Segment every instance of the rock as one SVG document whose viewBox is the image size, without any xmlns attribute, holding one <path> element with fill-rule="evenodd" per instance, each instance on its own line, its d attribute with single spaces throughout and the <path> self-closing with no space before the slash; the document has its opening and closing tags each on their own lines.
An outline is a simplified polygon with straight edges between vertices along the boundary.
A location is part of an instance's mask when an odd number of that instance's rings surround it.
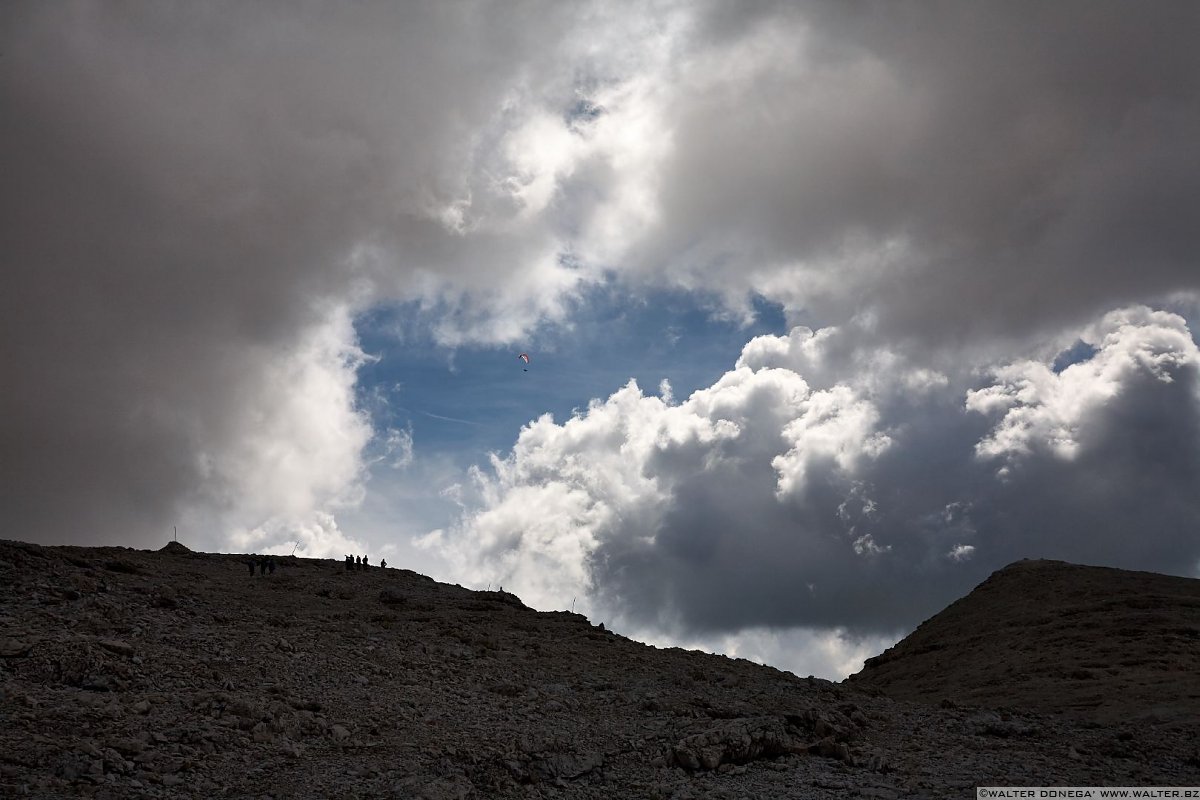
<svg viewBox="0 0 1200 800">
<path fill-rule="evenodd" d="M 877 751 L 870 754 L 865 760 L 864 764 L 865 768 L 874 772 L 885 773 L 889 771 L 889 762 L 886 754 Z"/>
<path fill-rule="evenodd" d="M 122 640 L 114 639 L 101 639 L 97 643 L 105 649 L 117 654 L 124 656 L 132 656 L 135 651 L 134 646 Z"/>
<path fill-rule="evenodd" d="M 916 704 L 701 652 L 653 648 L 597 630 L 579 615 L 534 611 L 508 599 L 430 581 L 402 570 L 356 576 L 316 559 L 299 559 L 274 580 L 248 582 L 244 563 L 218 554 L 163 555 L 124 550 L 137 575 L 113 575 L 109 594 L 86 593 L 73 605 L 40 605 L 35 593 L 59 601 L 53 586 L 82 587 L 111 551 L 78 558 L 87 568 L 57 562 L 38 568 L 29 580 L 10 570 L 12 544 L 0 541 L 0 635 L 23 644 L 3 650 L 25 654 L 0 661 L 0 795 L 41 797 L 244 797 L 551 798 L 666 798 L 799 800 L 810 797 L 929 798 L 963 796 L 979 775 L 1004 776 L 1021 785 L 1108 784 L 1188 785 L 1200 763 L 1196 715 L 1188 715 L 1188 673 L 1176 670 L 1171 694 L 1154 705 L 1158 725 L 1132 719 L 1117 725 L 993 709 L 963 697 L 950 682 Z M 1088 651 L 1091 635 L 1076 640 L 1071 661 L 1050 671 L 1074 685 L 1104 683 L 1109 663 L 1154 657 L 1126 641 L 1108 658 Z M 158 584 L 171 584 L 181 601 L 174 611 L 151 606 Z M 376 602 L 376 591 L 385 586 L 408 600 L 395 605 Z M 1172 622 L 1182 647 L 1194 622 Z M 347 587 L 346 597 L 317 595 L 319 586 Z M 1097 672 L 1094 681 L 1069 679 L 1076 667 Z M 942 696 L 970 709 L 941 708 Z M 116 693 L 88 692 L 86 685 L 105 686 Z M 1092 631 L 1088 618 L 1072 618 L 1085 631 Z M 1165 659 L 1184 659 L 1178 646 Z"/>
<path fill-rule="evenodd" d="M 434 778 L 423 776 L 408 778 L 393 786 L 393 797 L 397 800 L 463 800 L 469 800 L 477 796 L 474 785 L 464 776 L 454 775 L 442 778 Z"/>
<path fill-rule="evenodd" d="M 582 754 L 571 753 L 551 755 L 531 762 L 529 766 L 530 773 L 543 781 L 555 779 L 573 779 L 578 778 L 604 765 L 604 754 L 599 752 L 591 752 Z"/>
<path fill-rule="evenodd" d="M 67 781 L 75 781 L 81 776 L 88 772 L 92 763 L 92 759 L 87 758 L 77 755 L 68 755 L 61 760 L 55 771 L 55 774 Z"/>
<path fill-rule="evenodd" d="M 378 597 L 379 602 L 387 605 L 398 606 L 407 603 L 407 598 L 395 590 L 389 588 L 385 588 L 379 592 Z"/>
<path fill-rule="evenodd" d="M 183 759 L 177 758 L 168 758 L 161 761 L 156 765 L 154 770 L 156 774 L 163 775 L 173 774 L 183 770 L 185 763 Z"/>
<path fill-rule="evenodd" d="M 0 642 L 0 658 L 18 658 L 28 656 L 33 647 L 32 643 L 13 638 L 7 638 Z"/>
<path fill-rule="evenodd" d="M 303 700 L 297 699 L 290 701 L 291 706 L 299 711 L 312 712 L 319 712 L 324 708 L 320 702 L 312 700 Z"/>
<path fill-rule="evenodd" d="M 882 656 L 868 660 L 862 671 L 846 680 L 849 685 L 874 688 L 898 699 L 930 704 L 942 698 L 956 705 L 987 708 L 1005 706 L 1040 712 L 1080 713 L 1113 722 L 1147 717 L 1171 702 L 1159 697 L 1162 687 L 1172 686 L 1176 697 L 1191 699 L 1171 713 L 1200 718 L 1200 648 L 1194 646 L 1200 626 L 1200 584 L 1195 579 L 1046 560 L 1022 560 L 997 571 L 967 595 L 926 621 Z M 990 735 L 1008 737 L 1027 735 L 999 726 Z"/>
<path fill-rule="evenodd" d="M 151 607 L 161 609 L 170 609 L 178 607 L 178 599 L 176 591 L 172 587 L 166 586 L 160 586 L 153 592 L 150 603 Z"/>
<path fill-rule="evenodd" d="M 303 745 L 297 743 L 286 737 L 281 737 L 277 743 L 279 752 L 290 758 L 297 759 L 302 757 L 305 751 Z"/>
<path fill-rule="evenodd" d="M 985 710 L 970 717 L 968 723 L 976 734 L 984 736 L 992 736 L 1004 738 L 1013 737 L 1021 737 L 1033 735 L 1036 731 L 1033 727 L 1019 720 L 1011 719 L 1005 719 L 995 712 Z"/>
<path fill-rule="evenodd" d="M 107 745 L 123 755 L 130 756 L 142 753 L 145 749 L 145 744 L 141 741 L 137 739 L 127 738 L 118 738 L 108 740 Z M 94 756 L 98 748 L 93 747 L 91 752 Z"/>
<path fill-rule="evenodd" d="M 247 719 L 255 719 L 259 717 L 260 713 L 258 707 L 245 698 L 238 698 L 227 707 L 227 712 L 237 717 Z"/>
<path fill-rule="evenodd" d="M 684 738 L 671 748 L 670 761 L 690 771 L 717 769 L 722 763 L 741 764 L 755 759 L 808 751 L 788 734 L 781 719 L 777 717 L 770 717 L 750 720 L 733 720 L 698 734 Z"/>
<path fill-rule="evenodd" d="M 832 737 L 828 737 L 821 740 L 809 749 L 813 751 L 823 757 L 832 758 L 853 766 L 854 761 L 849 748 L 845 742 L 837 742 Z"/>
</svg>

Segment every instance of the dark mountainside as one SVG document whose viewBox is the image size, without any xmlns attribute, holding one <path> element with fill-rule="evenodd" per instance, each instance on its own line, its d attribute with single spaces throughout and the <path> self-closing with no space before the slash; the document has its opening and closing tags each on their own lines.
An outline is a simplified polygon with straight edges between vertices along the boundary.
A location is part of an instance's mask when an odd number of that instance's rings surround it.
<svg viewBox="0 0 1200 800">
<path fill-rule="evenodd" d="M 489 798 L 932 798 L 972 796 L 976 785 L 1197 785 L 1200 781 L 1196 720 L 1096 722 L 1028 711 L 915 704 L 726 657 L 637 644 L 569 613 L 532 611 L 511 594 L 471 591 L 397 569 L 347 573 L 340 562 L 278 556 L 275 574 L 250 577 L 244 556 L 196 553 L 176 544 L 157 552 L 112 548 L 46 547 L 0 540 L 0 797 L 193 798 L 211 797 L 480 799 Z"/>
<path fill-rule="evenodd" d="M 947 699 L 961 704 L 993 707 L 1003 705 L 1044 712 L 1064 712 L 1089 719 L 1119 721 L 1131 718 L 1200 720 L 1200 580 L 1045 560 L 1026 560 L 999 570 L 966 596 L 922 624 L 913 633 L 882 654 L 867 660 L 863 670 L 847 679 L 847 685 L 876 688 L 896 700 L 925 701 Z"/>
</svg>

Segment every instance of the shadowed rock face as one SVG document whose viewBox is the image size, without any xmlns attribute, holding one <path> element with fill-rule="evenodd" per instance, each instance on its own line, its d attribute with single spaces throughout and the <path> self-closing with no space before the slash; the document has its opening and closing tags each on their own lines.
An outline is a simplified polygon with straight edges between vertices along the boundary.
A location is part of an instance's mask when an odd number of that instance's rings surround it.
<svg viewBox="0 0 1200 800">
<path fill-rule="evenodd" d="M 1106 721 L 1134 718 L 1200 719 L 1200 580 L 1043 560 L 1026 560 L 997 571 L 973 591 L 921 625 L 912 634 L 882 654 L 867 661 L 863 670 L 847 679 L 847 685 L 876 689 L 895 699 L 929 702 L 946 699 L 962 704 L 1070 713 L 1078 717 Z"/>
<path fill-rule="evenodd" d="M 197 553 L 181 547 L 158 552 L 111 548 L 46 547 L 0 542 L 0 797 L 190 798 L 265 796 L 297 798 L 805 798 L 965 796 L 976 785 L 1194 785 L 1200 781 L 1195 718 L 1154 724 L 1088 723 L 1030 712 L 941 707 L 906 702 L 721 656 L 640 645 L 566 612 L 534 612 L 508 593 L 468 591 L 402 569 L 347 571 L 343 562 L 276 556 L 277 572 L 250 576 L 247 556 Z"/>
</svg>

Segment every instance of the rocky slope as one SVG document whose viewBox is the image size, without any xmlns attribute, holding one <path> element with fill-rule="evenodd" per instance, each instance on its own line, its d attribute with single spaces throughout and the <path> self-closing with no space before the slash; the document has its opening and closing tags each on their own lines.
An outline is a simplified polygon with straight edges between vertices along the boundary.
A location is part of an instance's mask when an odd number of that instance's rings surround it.
<svg viewBox="0 0 1200 800">
<path fill-rule="evenodd" d="M 1044 712 L 1066 712 L 1080 718 L 1108 721 L 1131 719 L 1200 719 L 1200 580 L 1043 560 L 1025 560 L 998 571 L 967 595 L 930 619 L 895 646 L 867 662 L 863 670 L 847 679 L 850 685 L 875 688 L 896 699 L 928 702 L 947 698 L 958 703 L 985 706 L 1003 705 Z"/>
<path fill-rule="evenodd" d="M 398 569 L 346 572 L 341 562 L 279 557 L 275 574 L 249 576 L 244 557 L 189 552 L 178 546 L 160 552 L 39 546 L 0 541 L 0 796 L 26 797 L 519 798 L 931 798 L 972 796 L 975 785 L 1200 785 L 1195 721 L 1087 723 L 1031 712 L 909 703 L 724 657 L 636 644 L 568 612 L 534 612 L 509 593 L 468 591 Z"/>
</svg>

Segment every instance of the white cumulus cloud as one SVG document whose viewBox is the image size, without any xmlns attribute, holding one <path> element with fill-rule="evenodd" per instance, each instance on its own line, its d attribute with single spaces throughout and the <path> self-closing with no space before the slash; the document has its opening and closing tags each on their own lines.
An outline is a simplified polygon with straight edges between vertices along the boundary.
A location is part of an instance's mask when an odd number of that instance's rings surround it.
<svg viewBox="0 0 1200 800">
<path fill-rule="evenodd" d="M 465 504 L 461 520 L 432 542 L 474 582 L 501 584 L 537 608 L 565 608 L 573 597 L 592 618 L 658 642 L 706 642 L 729 653 L 762 651 L 763 637 L 884 637 L 915 625 L 1001 566 L 1025 556 L 1175 571 L 1195 561 L 1200 504 L 1184 487 L 1200 475 L 1200 361 L 1192 334 L 1178 315 L 1135 306 L 1113 312 L 1072 333 L 1093 343 L 1095 354 L 1058 372 L 1026 355 L 1046 348 L 1033 342 L 1000 366 L 928 364 L 884 345 L 866 328 L 795 329 L 788 335 L 749 341 L 736 365 L 713 384 L 672 405 L 631 383 L 560 424 L 546 415 L 523 428 L 511 452 L 475 473 L 477 500 Z M 858 651 L 842 649 L 824 668 L 853 661 Z M 997 481 L 993 461 L 1010 459 L 1006 479 Z"/>
</svg>

